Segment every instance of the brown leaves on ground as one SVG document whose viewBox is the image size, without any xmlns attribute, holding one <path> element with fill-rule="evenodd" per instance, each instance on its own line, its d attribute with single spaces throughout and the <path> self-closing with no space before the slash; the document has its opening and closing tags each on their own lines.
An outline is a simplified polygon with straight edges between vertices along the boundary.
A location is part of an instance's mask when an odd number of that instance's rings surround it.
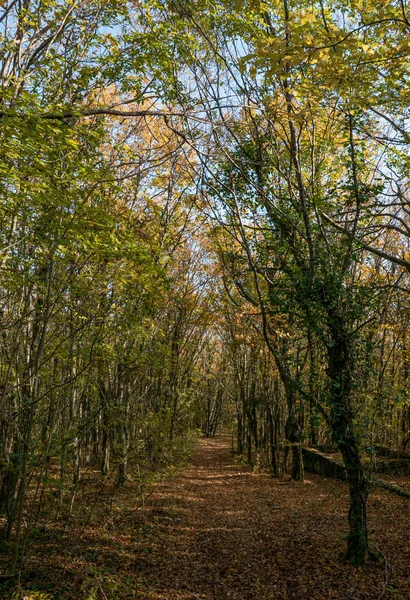
<svg viewBox="0 0 410 600">
<path fill-rule="evenodd" d="M 409 501 L 384 491 L 374 492 L 369 501 L 369 526 L 371 539 L 386 556 L 389 578 L 386 586 L 384 561 L 370 562 L 363 568 L 355 569 L 343 561 L 346 542 L 348 499 L 346 487 L 343 483 L 308 474 L 305 484 L 292 483 L 285 479 L 275 479 L 265 473 L 253 473 L 249 468 L 237 464 L 231 456 L 228 439 L 221 438 L 201 442 L 191 466 L 178 476 L 159 485 L 146 508 L 133 513 L 115 528 L 92 526 L 78 541 L 66 539 L 64 552 L 59 560 L 55 555 L 55 544 L 51 538 L 43 545 L 43 556 L 33 555 L 30 566 L 45 578 L 44 568 L 47 563 L 48 598 L 69 599 L 109 599 L 184 600 L 204 599 L 211 600 L 375 600 L 382 597 L 387 600 L 410 600 L 410 576 Z"/>
</svg>

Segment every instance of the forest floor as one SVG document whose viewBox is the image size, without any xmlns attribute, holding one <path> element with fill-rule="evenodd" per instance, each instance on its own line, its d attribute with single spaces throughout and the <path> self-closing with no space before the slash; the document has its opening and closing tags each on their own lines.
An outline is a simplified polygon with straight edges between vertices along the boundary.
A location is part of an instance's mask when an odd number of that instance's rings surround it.
<svg viewBox="0 0 410 600">
<path fill-rule="evenodd" d="M 342 560 L 346 542 L 348 498 L 345 483 L 306 473 L 305 484 L 293 483 L 285 478 L 275 478 L 238 463 L 231 455 L 229 439 L 222 436 L 213 440 L 202 440 L 190 464 L 175 477 L 159 483 L 145 506 L 119 519 L 115 526 L 107 527 L 107 523 L 90 523 L 77 539 L 56 530 L 39 536 L 38 547 L 31 548 L 31 556 L 27 563 L 26 589 L 44 589 L 44 599 L 101 600 L 141 599 L 150 600 L 285 600 L 410 600 L 410 500 L 381 490 L 372 492 L 369 502 L 369 525 L 371 540 L 384 554 L 386 559 L 368 563 L 364 568 L 354 569 Z M 41 598 L 26 591 L 26 598 Z"/>
</svg>

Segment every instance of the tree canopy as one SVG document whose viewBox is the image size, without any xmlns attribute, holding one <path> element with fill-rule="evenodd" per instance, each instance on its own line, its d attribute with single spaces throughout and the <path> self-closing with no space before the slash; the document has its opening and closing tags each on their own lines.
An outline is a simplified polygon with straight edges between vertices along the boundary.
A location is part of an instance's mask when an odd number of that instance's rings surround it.
<svg viewBox="0 0 410 600">
<path fill-rule="evenodd" d="M 347 559 L 356 567 L 375 555 L 365 516 L 379 449 L 406 453 L 410 443 L 409 343 L 410 202 L 409 198 L 410 24 L 406 3 L 389 0 L 251 1 L 121 0 L 6 0 L 0 10 L 0 257 L 0 510 L 8 552 L 8 574 L 22 573 L 32 533 L 50 512 L 67 524 L 82 509 L 76 498 L 85 474 L 118 490 L 130 481 L 150 479 L 180 460 L 199 429 L 207 436 L 232 428 L 235 451 L 250 463 L 303 482 L 307 448 L 331 448 L 343 461 L 349 493 Z"/>
</svg>

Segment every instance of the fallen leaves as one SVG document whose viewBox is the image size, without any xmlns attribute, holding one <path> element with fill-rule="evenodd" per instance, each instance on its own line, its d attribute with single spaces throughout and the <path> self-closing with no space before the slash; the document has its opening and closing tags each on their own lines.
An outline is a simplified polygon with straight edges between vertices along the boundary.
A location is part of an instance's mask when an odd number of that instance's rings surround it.
<svg viewBox="0 0 410 600">
<path fill-rule="evenodd" d="M 384 561 L 370 562 L 357 570 L 342 560 L 347 530 L 348 495 L 344 483 L 309 474 L 309 484 L 285 485 L 285 480 L 273 478 L 265 473 L 257 474 L 235 463 L 231 456 L 228 439 L 202 440 L 191 465 L 176 477 L 158 485 L 144 510 L 132 513 L 132 494 L 123 512 L 130 515 L 109 532 L 93 524 L 81 540 L 60 537 L 60 543 L 67 546 L 58 558 L 51 539 L 43 548 L 44 554 L 33 554 L 27 567 L 36 573 L 36 584 L 43 583 L 54 600 L 88 600 L 91 592 L 99 599 L 192 600 L 376 600 L 383 590 L 385 600 L 406 600 L 410 599 L 408 524 L 409 507 L 408 500 L 378 489 L 369 499 L 369 525 L 372 540 L 385 555 L 389 565 L 389 580 L 386 586 Z"/>
</svg>

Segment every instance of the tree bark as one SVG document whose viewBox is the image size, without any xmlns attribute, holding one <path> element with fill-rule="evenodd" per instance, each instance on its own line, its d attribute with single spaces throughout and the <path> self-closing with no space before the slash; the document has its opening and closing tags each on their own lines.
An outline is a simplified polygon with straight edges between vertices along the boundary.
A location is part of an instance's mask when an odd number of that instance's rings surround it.
<svg viewBox="0 0 410 600">
<path fill-rule="evenodd" d="M 330 342 L 327 349 L 328 353 L 328 374 L 330 381 L 331 422 L 334 438 L 337 443 L 345 464 L 350 497 L 349 520 L 350 531 L 348 540 L 347 559 L 352 565 L 358 566 L 364 563 L 368 553 L 368 538 L 366 512 L 368 493 L 368 483 L 361 460 L 358 441 L 353 430 L 353 413 L 351 405 L 351 393 L 352 377 L 351 370 L 352 354 L 351 343 L 343 317 L 336 309 L 328 308 Z"/>
</svg>

